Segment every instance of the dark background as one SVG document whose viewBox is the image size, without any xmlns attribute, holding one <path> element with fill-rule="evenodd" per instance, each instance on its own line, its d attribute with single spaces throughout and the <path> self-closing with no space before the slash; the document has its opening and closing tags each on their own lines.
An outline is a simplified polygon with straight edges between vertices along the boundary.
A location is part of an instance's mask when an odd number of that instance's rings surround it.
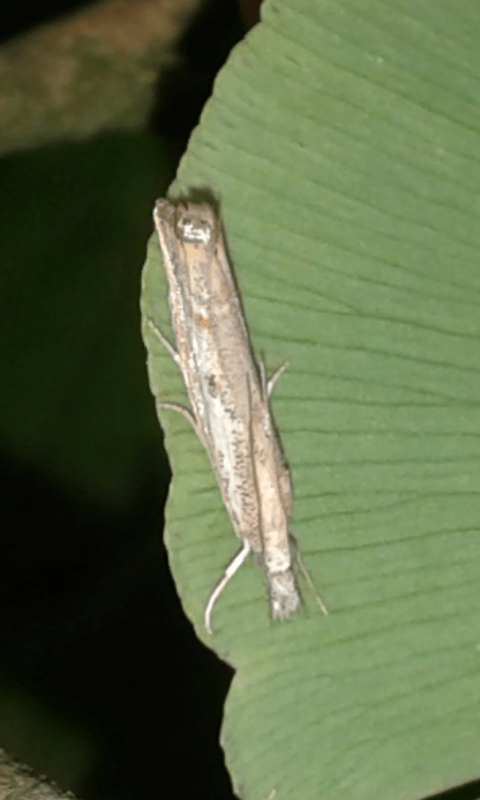
<svg viewBox="0 0 480 800">
<path fill-rule="evenodd" d="M 222 708 L 234 672 L 198 641 L 176 594 L 162 539 L 164 510 L 170 474 L 148 381 L 140 332 L 139 301 L 140 278 L 155 198 L 165 193 L 218 70 L 245 30 L 235 0 L 219 0 L 206 6 L 181 38 L 176 66 L 160 76 L 148 126 L 144 133 L 108 132 L 88 141 L 50 145 L 35 151 L 15 153 L 0 159 L 1 314 L 0 484 L 2 524 L 0 574 L 0 742 L 10 753 L 84 798 L 233 798 L 233 793 L 219 743 Z M 32 5 L 10 4 L 1 11 L 3 41 L 81 6 L 65 0 Z"/>
</svg>

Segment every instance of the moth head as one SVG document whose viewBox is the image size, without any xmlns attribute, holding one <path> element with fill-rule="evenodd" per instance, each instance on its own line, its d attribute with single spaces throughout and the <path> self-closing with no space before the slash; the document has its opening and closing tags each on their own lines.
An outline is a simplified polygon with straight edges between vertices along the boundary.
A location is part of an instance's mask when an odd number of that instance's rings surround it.
<svg viewBox="0 0 480 800">
<path fill-rule="evenodd" d="M 199 243 L 205 245 L 210 244 L 216 233 L 216 219 L 210 206 L 205 203 L 187 203 L 186 206 L 177 208 L 177 215 L 176 226 L 177 234 L 181 240 L 191 243 Z"/>
</svg>

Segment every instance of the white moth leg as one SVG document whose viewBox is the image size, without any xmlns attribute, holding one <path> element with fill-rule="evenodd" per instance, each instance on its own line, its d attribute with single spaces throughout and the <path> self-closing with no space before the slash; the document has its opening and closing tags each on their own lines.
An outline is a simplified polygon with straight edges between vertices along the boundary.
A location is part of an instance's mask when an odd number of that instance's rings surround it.
<svg viewBox="0 0 480 800">
<path fill-rule="evenodd" d="M 206 631 L 210 634 L 214 634 L 211 625 L 211 614 L 215 603 L 223 590 L 230 580 L 241 567 L 250 553 L 251 546 L 247 539 L 244 538 L 242 548 L 233 558 L 226 568 L 223 576 L 210 595 L 206 606 L 204 615 Z"/>
<path fill-rule="evenodd" d="M 296 539 L 290 534 L 290 538 L 294 546 L 295 555 L 295 559 L 301 572 L 314 596 L 318 604 L 325 616 L 328 616 L 328 610 L 321 598 L 318 594 L 312 579 L 302 559 Z"/>
<path fill-rule="evenodd" d="M 269 399 L 272 395 L 275 385 L 277 381 L 289 365 L 289 362 L 284 362 L 268 380 L 266 374 L 266 369 L 263 355 L 261 355 L 259 361 L 259 366 L 262 391 L 265 398 Z"/>
<path fill-rule="evenodd" d="M 160 330 L 153 322 L 150 318 L 147 318 L 147 322 L 150 327 L 157 337 L 168 351 L 174 360 L 177 365 L 180 366 L 180 363 L 178 354 L 170 343 L 163 335 Z"/>
<path fill-rule="evenodd" d="M 289 362 L 284 362 L 275 372 L 267 382 L 266 387 L 267 393 L 267 397 L 270 398 L 272 394 L 277 381 L 283 373 L 289 366 Z"/>
<path fill-rule="evenodd" d="M 177 403 L 165 401 L 159 401 L 160 408 L 168 408 L 180 412 L 183 416 L 187 418 L 192 425 L 196 433 L 198 434 L 198 428 L 196 420 L 190 410 Z M 171 355 L 179 367 L 180 363 L 178 354 L 168 340 L 163 335 L 150 318 L 147 318 L 147 322 L 154 333 Z"/>
</svg>

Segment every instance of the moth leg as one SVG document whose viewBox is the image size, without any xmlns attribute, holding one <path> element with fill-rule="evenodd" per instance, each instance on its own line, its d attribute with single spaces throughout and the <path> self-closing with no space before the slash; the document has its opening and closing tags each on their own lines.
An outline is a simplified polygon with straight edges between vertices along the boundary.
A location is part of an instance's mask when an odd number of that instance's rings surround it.
<svg viewBox="0 0 480 800">
<path fill-rule="evenodd" d="M 244 538 L 242 548 L 233 558 L 226 568 L 223 576 L 210 595 L 205 609 L 205 613 L 204 617 L 206 630 L 209 634 L 213 633 L 211 626 L 211 614 L 216 601 L 230 580 L 241 567 L 251 551 L 251 546 L 247 539 Z"/>
<path fill-rule="evenodd" d="M 266 386 L 267 390 L 267 395 L 269 399 L 272 395 L 273 391 L 277 381 L 283 373 L 289 366 L 289 362 L 286 361 L 279 367 L 267 382 Z"/>
<path fill-rule="evenodd" d="M 194 416 L 190 410 L 179 404 L 173 402 L 163 401 L 159 401 L 159 406 L 162 408 L 166 408 L 171 409 L 177 411 L 183 415 L 192 425 L 194 429 L 197 434 L 201 438 L 198 428 L 196 420 Z"/>
<path fill-rule="evenodd" d="M 177 411 L 187 418 L 192 425 L 196 433 L 198 434 L 198 427 L 194 416 L 190 410 L 179 404 L 173 402 L 159 401 L 160 408 L 169 408 Z M 159 329 L 155 325 L 151 319 L 147 318 L 147 322 L 155 334 L 169 352 L 176 363 L 180 367 L 180 362 L 178 354 L 168 340 L 163 335 Z"/>
<path fill-rule="evenodd" d="M 178 354 L 170 343 L 163 335 L 160 330 L 153 322 L 150 318 L 147 318 L 147 322 L 150 327 L 157 337 L 168 351 L 174 360 L 177 365 L 180 366 L 180 360 Z"/>
<path fill-rule="evenodd" d="M 298 544 L 294 536 L 290 534 L 290 538 L 292 542 L 294 551 L 295 559 L 301 572 L 314 596 L 318 604 L 325 616 L 328 616 L 328 610 L 321 598 L 318 594 L 312 579 L 303 561 Z"/>
<path fill-rule="evenodd" d="M 266 369 L 263 355 L 260 356 L 259 362 L 260 376 L 263 395 L 268 399 L 272 396 L 275 385 L 277 381 L 289 365 L 289 362 L 284 362 L 268 380 L 266 374 Z"/>
</svg>

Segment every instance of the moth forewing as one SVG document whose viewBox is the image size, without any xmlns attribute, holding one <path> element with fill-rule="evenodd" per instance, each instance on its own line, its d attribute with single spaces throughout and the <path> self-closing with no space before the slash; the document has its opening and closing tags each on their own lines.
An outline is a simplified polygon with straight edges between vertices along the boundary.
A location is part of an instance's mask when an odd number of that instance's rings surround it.
<svg viewBox="0 0 480 800">
<path fill-rule="evenodd" d="M 262 538 L 262 550 L 273 619 L 286 619 L 301 607 L 301 597 L 295 580 L 289 530 L 291 506 L 291 485 L 290 478 L 277 437 L 266 392 L 262 391 L 262 403 L 256 407 L 252 402 L 252 438 L 254 454 L 253 467 L 258 490 L 260 510 L 260 526 Z"/>
<path fill-rule="evenodd" d="M 158 233 L 163 256 L 168 285 L 168 297 L 177 348 L 177 352 L 174 357 L 181 370 L 193 413 L 196 429 L 210 456 L 206 435 L 208 424 L 208 399 L 204 395 L 204 388 L 199 367 L 193 320 L 194 311 L 192 305 L 198 290 L 198 274 L 201 275 L 212 258 L 215 250 L 217 234 L 217 226 L 211 226 L 208 221 L 203 221 L 197 208 L 197 224 L 193 224 L 188 208 L 182 205 L 175 205 L 163 199 L 157 201 L 154 213 L 154 219 Z M 159 333 L 165 345 L 171 347 Z"/>
</svg>

